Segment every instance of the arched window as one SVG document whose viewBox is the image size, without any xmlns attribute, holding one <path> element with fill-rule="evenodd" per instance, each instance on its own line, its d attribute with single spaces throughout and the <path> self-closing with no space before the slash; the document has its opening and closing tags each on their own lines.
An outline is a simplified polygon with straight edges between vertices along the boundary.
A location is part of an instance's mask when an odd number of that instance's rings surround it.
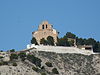
<svg viewBox="0 0 100 75">
<path fill-rule="evenodd" d="M 47 23 L 46 25 L 46 30 L 47 28 Z"/>
<path fill-rule="evenodd" d="M 42 25 L 42 29 L 44 29 L 44 25 Z"/>
</svg>

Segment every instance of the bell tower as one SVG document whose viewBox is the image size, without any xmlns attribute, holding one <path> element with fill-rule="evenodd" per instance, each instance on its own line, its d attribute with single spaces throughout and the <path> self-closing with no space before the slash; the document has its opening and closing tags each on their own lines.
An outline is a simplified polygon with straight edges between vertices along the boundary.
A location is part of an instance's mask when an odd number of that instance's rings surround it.
<svg viewBox="0 0 100 75">
<path fill-rule="evenodd" d="M 44 21 L 39 25 L 38 30 L 46 30 L 44 29 L 52 30 L 52 25 L 47 22 L 49 21 Z"/>
</svg>

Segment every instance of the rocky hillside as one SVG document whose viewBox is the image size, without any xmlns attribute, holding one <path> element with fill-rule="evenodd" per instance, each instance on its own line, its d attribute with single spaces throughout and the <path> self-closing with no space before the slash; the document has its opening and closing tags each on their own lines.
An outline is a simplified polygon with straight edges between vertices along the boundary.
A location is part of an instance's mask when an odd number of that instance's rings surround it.
<svg viewBox="0 0 100 75">
<path fill-rule="evenodd" d="M 21 54 L 23 55 L 18 55 L 18 58 L 11 59 L 9 62 L 5 62 L 5 64 L 1 64 L 0 69 L 0 75 L 100 75 L 100 54 L 86 55 L 80 54 L 68 53 L 62 54 L 60 53 L 46 52 L 41 51 L 37 52 L 33 51 L 35 52 L 30 52 L 32 53 L 27 55 Z"/>
</svg>

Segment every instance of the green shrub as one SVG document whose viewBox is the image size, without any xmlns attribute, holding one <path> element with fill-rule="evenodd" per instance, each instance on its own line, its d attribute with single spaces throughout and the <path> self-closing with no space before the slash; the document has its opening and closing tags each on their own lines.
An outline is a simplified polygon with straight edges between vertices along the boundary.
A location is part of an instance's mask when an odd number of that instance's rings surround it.
<svg viewBox="0 0 100 75">
<path fill-rule="evenodd" d="M 0 66 L 3 65 L 2 61 L 1 63 L 0 61 Z"/>
<path fill-rule="evenodd" d="M 43 37 L 40 41 L 40 44 L 47 45 L 48 44 L 47 39 L 46 41 Z"/>
<path fill-rule="evenodd" d="M 0 61 L 0 66 L 3 65 L 8 65 L 8 62 L 6 62 L 2 61 L 1 63 Z"/>
<path fill-rule="evenodd" d="M 38 45 L 38 43 L 35 37 L 33 37 L 31 41 L 31 45 L 32 44 Z"/>
<path fill-rule="evenodd" d="M 26 53 L 19 53 L 18 55 L 21 59 L 23 62 L 26 58 L 24 57 L 26 57 Z"/>
<path fill-rule="evenodd" d="M 44 72 L 42 73 L 40 74 L 42 75 L 46 75 L 46 73 Z"/>
<path fill-rule="evenodd" d="M 48 62 L 44 63 L 49 67 L 53 67 L 52 64 L 53 63 Z"/>
<path fill-rule="evenodd" d="M 37 57 L 36 57 L 33 55 L 27 55 L 27 59 L 34 64 L 39 67 L 41 67 L 41 64 L 42 60 Z"/>
<path fill-rule="evenodd" d="M 53 68 L 52 71 L 52 73 L 57 74 L 59 74 L 58 70 L 55 68 Z"/>
<path fill-rule="evenodd" d="M 25 61 L 26 58 L 23 57 L 22 59 L 21 57 L 21 61 Z"/>
<path fill-rule="evenodd" d="M 37 72 L 40 70 L 36 67 L 34 66 L 33 66 L 32 69 Z"/>
<path fill-rule="evenodd" d="M 13 66 L 17 66 L 17 65 L 16 61 L 14 64 L 13 62 Z"/>
<path fill-rule="evenodd" d="M 2 56 L 0 56 L 0 59 L 5 58 Z"/>
<path fill-rule="evenodd" d="M 0 50 L 0 52 L 3 52 L 3 50 Z"/>
<path fill-rule="evenodd" d="M 8 65 L 8 62 L 4 61 L 3 60 L 2 65 Z"/>
<path fill-rule="evenodd" d="M 26 53 L 22 52 L 24 53 L 20 53 L 17 55 L 21 57 L 19 58 L 22 58 L 26 57 Z"/>
<path fill-rule="evenodd" d="M 10 56 L 10 60 L 17 59 L 18 59 L 18 55 L 16 54 L 11 54 Z"/>
<path fill-rule="evenodd" d="M 41 69 L 45 69 L 44 65 L 43 67 L 42 65 Z"/>
</svg>

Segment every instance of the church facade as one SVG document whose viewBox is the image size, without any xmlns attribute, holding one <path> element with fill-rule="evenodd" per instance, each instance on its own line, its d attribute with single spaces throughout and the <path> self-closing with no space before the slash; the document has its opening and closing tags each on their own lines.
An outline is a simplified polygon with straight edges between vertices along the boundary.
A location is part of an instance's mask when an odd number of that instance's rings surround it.
<svg viewBox="0 0 100 75">
<path fill-rule="evenodd" d="M 58 35 L 58 32 L 54 29 L 53 28 L 52 24 L 49 24 L 48 21 L 43 21 L 39 26 L 37 31 L 33 32 L 32 31 L 32 36 L 35 37 L 39 45 L 40 43 L 40 41 L 42 38 L 47 39 L 48 36 L 52 36 L 54 40 L 55 45 L 56 44 Z"/>
</svg>

